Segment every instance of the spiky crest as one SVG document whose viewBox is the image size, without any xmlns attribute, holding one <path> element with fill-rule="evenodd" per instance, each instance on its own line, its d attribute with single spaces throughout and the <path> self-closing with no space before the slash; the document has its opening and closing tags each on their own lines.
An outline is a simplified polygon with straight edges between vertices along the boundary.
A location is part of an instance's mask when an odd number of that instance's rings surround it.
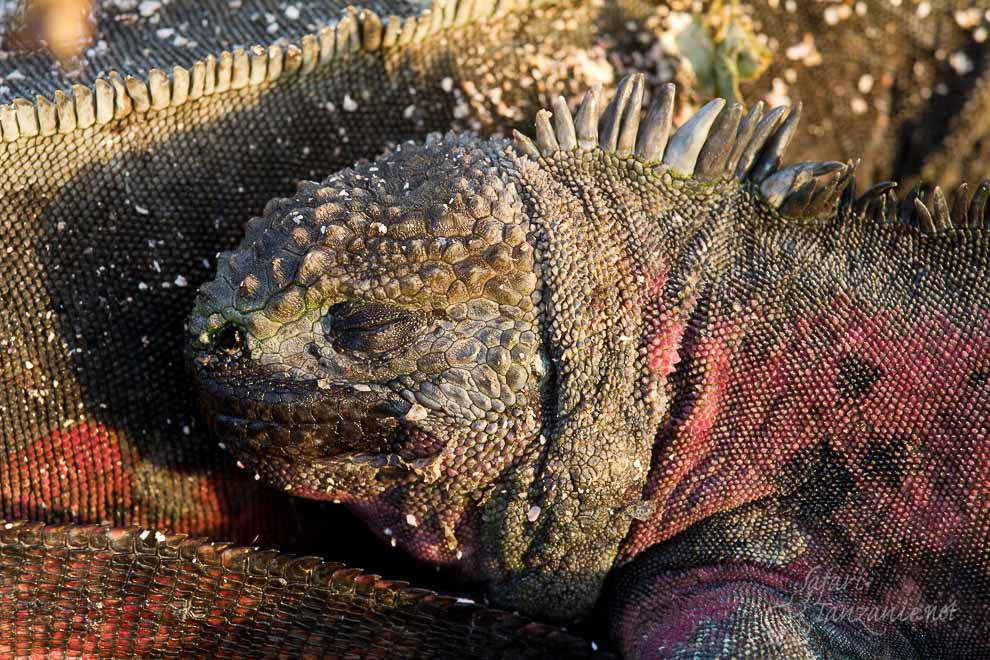
<svg viewBox="0 0 990 660">
<path fill-rule="evenodd" d="M 766 201 L 786 215 L 816 215 L 834 206 L 851 178 L 852 166 L 835 161 L 802 163 L 781 168 L 782 156 L 795 132 L 801 111 L 800 103 L 791 109 L 777 107 L 764 114 L 764 105 L 758 102 L 745 117 L 741 104 L 720 99 L 711 100 L 671 134 L 675 91 L 673 83 L 662 86 L 643 118 L 640 111 L 645 93 L 643 74 L 635 73 L 624 78 L 603 112 L 599 115 L 601 88 L 589 89 L 574 117 L 561 97 L 554 100 L 553 111 L 541 110 L 535 120 L 535 141 L 518 132 L 514 133 L 516 147 L 533 158 L 551 157 L 558 152 L 579 149 L 597 149 L 623 158 L 634 157 L 645 163 L 666 168 L 677 175 L 704 181 L 730 176 L 758 185 Z"/>
<path fill-rule="evenodd" d="M 513 133 L 516 147 L 534 159 L 553 157 L 557 152 L 596 149 L 624 158 L 634 157 L 646 164 L 665 168 L 677 175 L 703 181 L 731 176 L 758 189 L 766 203 L 785 217 L 800 218 L 815 217 L 838 207 L 841 214 L 853 214 L 888 224 L 896 222 L 930 236 L 962 229 L 990 229 L 990 182 L 982 182 L 971 199 L 964 183 L 955 193 L 951 210 L 944 193 L 938 186 L 922 185 L 900 202 L 894 192 L 895 182 L 882 182 L 855 198 L 855 164 L 835 161 L 814 161 L 782 166 L 783 155 L 796 130 L 802 109 L 800 103 L 789 109 L 781 105 L 764 113 L 764 103 L 756 103 L 746 115 L 740 104 L 715 98 L 700 109 L 671 135 L 675 87 L 669 83 L 661 87 L 643 118 L 640 111 L 645 93 L 643 75 L 638 73 L 625 77 L 600 116 L 601 94 L 600 86 L 588 91 L 574 116 L 561 96 L 553 100 L 553 112 L 544 109 L 536 114 L 535 141 L 517 131 Z"/>
<path fill-rule="evenodd" d="M 899 224 L 913 228 L 926 235 L 941 235 L 964 231 L 990 231 L 990 181 L 983 180 L 970 197 L 970 184 L 963 183 L 953 192 L 951 208 L 941 187 L 923 184 L 910 191 L 903 200 L 899 199 L 895 191 L 897 184 L 891 181 L 883 181 L 871 187 L 850 205 L 850 210 L 857 215 L 883 225 Z"/>
<path fill-rule="evenodd" d="M 0 155 L 9 150 L 9 144 L 33 138 L 68 133 L 111 122 L 131 114 L 165 109 L 231 90 L 256 87 L 297 76 L 305 76 L 356 51 L 377 51 L 419 42 L 452 28 L 497 18 L 519 7 L 539 7 L 545 0 L 434 0 L 417 15 L 381 17 L 371 8 L 351 6 L 346 8 L 338 20 L 314 33 L 302 35 L 297 45 L 276 43 L 235 48 L 205 57 L 188 66 L 178 65 L 150 69 L 145 76 L 122 75 L 114 70 L 97 78 L 92 85 L 74 84 L 68 91 L 56 90 L 52 100 L 37 94 L 34 99 L 14 98 L 0 105 Z"/>
</svg>

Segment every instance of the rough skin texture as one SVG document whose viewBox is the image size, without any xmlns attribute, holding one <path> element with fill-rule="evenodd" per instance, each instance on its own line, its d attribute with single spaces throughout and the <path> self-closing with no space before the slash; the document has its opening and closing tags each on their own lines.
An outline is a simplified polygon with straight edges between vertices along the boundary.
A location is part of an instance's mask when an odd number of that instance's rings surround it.
<svg viewBox="0 0 990 660">
<path fill-rule="evenodd" d="M 217 279 L 203 288 L 189 324 L 192 356 L 211 422 L 237 457 L 275 483 L 306 496 L 344 500 L 373 527 L 414 554 L 486 582 L 494 603 L 557 619 L 587 615 L 599 597 L 606 572 L 625 563 L 605 609 L 615 641 L 627 657 L 778 653 L 805 656 L 958 656 L 986 652 L 987 516 L 990 294 L 990 246 L 981 203 L 973 226 L 882 224 L 847 201 L 820 215 L 782 214 L 733 177 L 682 178 L 665 165 L 590 147 L 526 156 L 505 141 L 450 135 L 396 150 L 269 205 L 235 252 L 221 255 Z M 766 181 L 766 154 L 752 175 Z"/>
<path fill-rule="evenodd" d="M 0 587 L 19 596 L 0 602 L 0 652 L 6 657 L 40 657 L 60 649 L 69 657 L 361 657 L 460 658 L 466 654 L 504 658 L 581 657 L 593 651 L 586 642 L 509 614 L 489 610 L 462 599 L 444 597 L 311 557 L 295 557 L 147 530 L 17 524 L 0 529 Z M 23 625 L 26 617 L 35 617 L 36 626 Z"/>
<path fill-rule="evenodd" d="M 637 504 L 659 411 L 636 408 L 635 344 L 618 338 L 642 335 L 642 294 L 634 284 L 637 278 L 654 278 L 622 254 L 633 249 L 598 226 L 568 229 L 564 218 L 584 219 L 576 200 L 562 200 L 533 186 L 562 186 L 529 167 L 537 183 L 507 176 L 503 141 L 479 147 L 475 138 L 450 138 L 420 147 L 408 143 L 372 164 L 310 186 L 298 197 L 269 204 L 270 215 L 253 221 L 239 250 L 222 258 L 217 280 L 204 288 L 189 326 L 209 417 L 237 457 L 264 478 L 300 495 L 346 501 L 379 532 L 428 561 L 465 566 L 473 577 L 501 581 L 520 598 L 501 598 L 506 604 L 560 618 L 585 613 L 592 604 Z M 626 309 L 630 321 L 609 323 L 607 338 L 596 325 L 571 318 L 576 305 L 597 316 L 607 309 Z M 606 534 L 581 554 L 547 538 L 581 537 L 578 524 Z M 554 269 L 537 275 L 536 254 L 542 250 Z M 547 565 L 522 560 L 526 551 L 551 555 Z M 524 498 L 528 488 L 547 488 L 546 497 Z M 577 490 L 586 506 L 578 507 L 564 488 Z M 599 437 L 605 422 L 618 432 Z M 542 339 L 547 332 L 557 337 L 552 348 Z M 561 575 L 590 582 L 579 587 Z M 591 261 L 594 253 L 607 254 L 605 262 Z M 582 275 L 556 278 L 571 268 Z M 590 572 L 588 558 L 601 558 Z M 582 454 L 589 465 L 574 466 Z"/>
<path fill-rule="evenodd" d="M 648 70 L 653 83 L 685 75 L 652 49 L 662 29 L 648 4 L 622 3 L 622 12 L 598 14 L 581 2 L 564 12 L 551 2 L 535 21 L 532 10 L 520 6 L 480 27 L 452 27 L 441 36 L 384 53 L 359 51 L 305 76 L 215 95 L 187 105 L 137 112 L 111 123 L 49 136 L 4 141 L 0 179 L 4 248 L 0 271 L 0 501 L 3 517 L 150 525 L 248 543 L 257 542 L 390 568 L 398 559 L 357 540 L 361 531 L 331 507 L 320 507 L 266 488 L 236 467 L 210 439 L 193 410 L 191 387 L 181 360 L 182 323 L 197 285 L 212 273 L 214 254 L 239 240 L 243 222 L 273 196 L 286 194 L 299 178 L 314 178 L 380 152 L 387 142 L 454 126 L 496 131 L 527 121 L 551 91 L 577 91 L 605 71 L 613 82 L 628 68 Z M 986 71 L 984 17 L 958 14 L 972 3 L 931 3 L 928 16 L 867 1 L 865 14 L 839 12 L 839 24 L 831 26 L 821 8 L 799 3 L 796 12 L 757 3 L 758 33 L 767 36 L 775 61 L 760 80 L 742 87 L 748 99 L 763 97 L 793 78 L 786 95 L 812 103 L 793 153 L 802 158 L 866 155 L 881 176 L 914 177 L 933 143 L 946 145 L 925 175 L 949 183 L 985 172 L 976 156 L 990 141 L 982 140 L 985 94 L 970 94 Z M 337 16 L 328 2 L 323 12 L 305 5 L 294 23 L 278 2 L 245 2 L 241 13 L 225 4 L 175 1 L 149 17 L 105 6 L 108 18 L 97 30 L 111 48 L 96 47 L 79 74 L 53 76 L 43 54 L 6 57 L 2 98 L 48 93 L 76 81 L 89 82 L 108 67 L 141 76 L 147 66 L 186 65 L 225 46 L 271 41 L 266 14 L 278 15 L 279 34 L 290 40 Z M 194 47 L 159 42 L 158 29 L 182 29 L 184 23 L 203 28 Z M 786 54 L 811 34 L 823 61 Z M 974 68 L 960 74 L 949 59 L 961 48 Z M 849 49 L 849 39 L 878 34 L 896 34 Z M 345 109 L 347 93 L 361 89 L 357 113 Z M 867 103 L 864 115 L 848 116 L 857 95 Z M 377 5 L 383 14 L 412 11 L 399 5 Z M 823 79 L 835 81 L 827 102 L 821 92 Z M 230 33 L 214 33 L 216 17 L 222 17 Z M 867 93 L 859 87 L 865 73 L 875 82 Z"/>
<path fill-rule="evenodd" d="M 190 383 L 179 358 L 182 319 L 191 306 L 195 287 L 211 273 L 215 253 L 236 243 L 244 222 L 272 197 L 290 191 L 299 178 L 315 178 L 381 152 L 387 142 L 453 126 L 498 131 L 528 120 L 552 91 L 576 91 L 602 77 L 613 80 L 626 68 L 645 68 L 656 83 L 673 75 L 662 59 L 646 57 L 662 26 L 643 17 L 629 33 L 625 19 L 649 15 L 649 6 L 555 9 L 552 3 L 538 12 L 519 7 L 482 25 L 455 27 L 418 43 L 375 52 L 357 51 L 316 69 L 314 73 L 214 95 L 160 110 L 136 111 L 117 121 L 47 137 L 27 137 L 3 143 L 4 236 L 16 237 L 6 248 L 0 288 L 2 335 L 2 510 L 5 517 L 146 524 L 224 538 L 309 547 L 300 540 L 329 515 L 258 487 L 209 442 L 193 413 Z M 208 46 L 217 11 L 189 20 L 189 6 L 176 2 L 147 17 L 107 7 L 100 35 L 111 47 L 87 59 L 77 80 L 88 81 L 112 62 L 139 75 L 141 66 L 182 64 L 224 45 L 268 39 L 265 5 L 230 14 L 215 47 Z M 759 34 L 789 35 L 771 40 L 775 64 L 746 93 L 759 98 L 794 67 L 805 92 L 788 96 L 817 102 L 821 70 L 837 75 L 839 60 L 850 67 L 841 89 L 850 89 L 875 64 L 870 48 L 855 51 L 865 59 L 850 59 L 844 48 L 821 49 L 824 64 L 790 63 L 784 50 L 806 33 L 819 34 L 820 12 L 777 12 L 761 8 Z M 838 102 L 805 114 L 813 132 L 799 134 L 794 156 L 814 159 L 824 135 L 851 139 L 826 155 L 859 157 L 867 140 L 850 132 L 874 120 L 846 121 Z M 851 36 L 879 29 L 905 36 L 880 42 L 884 50 L 936 32 L 935 23 L 954 20 L 943 8 L 918 25 L 915 15 L 871 12 L 840 21 Z M 29 96 L 69 82 L 51 74 L 42 54 L 9 57 L 8 94 Z M 91 471 L 73 488 L 41 483 L 39 468 L 64 461 L 94 467 L 93 455 L 114 457 L 112 478 Z M 184 21 L 206 26 L 191 46 L 131 53 L 129 27 L 154 40 L 158 30 L 177 29 Z M 881 58 L 893 70 L 934 57 L 920 45 Z M 289 38 L 319 21 L 304 12 L 297 22 L 279 19 Z M 872 94 L 870 107 L 889 107 L 894 97 Z M 918 83 L 916 93 L 930 97 L 934 74 Z M 297 509 L 300 526 L 277 513 L 287 505 Z M 818 130 L 822 121 L 843 125 L 843 131 Z M 875 119 L 899 132 L 903 120 Z M 894 141 L 878 141 L 889 161 Z M 983 25 L 982 18 L 959 36 L 971 35 Z M 39 466 L 23 473 L 18 465 Z"/>
<path fill-rule="evenodd" d="M 470 83 L 481 89 L 494 71 L 510 90 L 498 100 L 507 109 L 535 107 L 541 87 L 522 89 L 517 80 L 538 61 L 588 38 L 575 35 L 593 22 L 585 9 L 547 11 L 539 21 L 524 12 L 384 52 L 356 52 L 313 73 L 206 97 L 197 102 L 141 113 L 83 130 L 4 143 L 2 186 L 4 249 L 0 295 L 2 338 L 0 494 L 3 517 L 147 525 L 248 543 L 260 542 L 309 550 L 336 525 L 323 522 L 334 514 L 268 490 L 234 466 L 196 417 L 192 387 L 182 359 L 183 325 L 197 287 L 214 270 L 216 253 L 241 238 L 244 222 L 271 198 L 293 189 L 298 178 L 319 176 L 380 152 L 387 142 L 449 127 Z M 493 101 L 485 100 L 465 119 L 495 129 L 503 121 Z M 61 461 L 87 467 L 75 485 L 44 476 L 45 465 L 54 473 Z M 575 17 L 548 37 L 550 23 L 562 15 Z M 581 84 L 582 76 L 560 71 L 569 86 Z"/>
</svg>

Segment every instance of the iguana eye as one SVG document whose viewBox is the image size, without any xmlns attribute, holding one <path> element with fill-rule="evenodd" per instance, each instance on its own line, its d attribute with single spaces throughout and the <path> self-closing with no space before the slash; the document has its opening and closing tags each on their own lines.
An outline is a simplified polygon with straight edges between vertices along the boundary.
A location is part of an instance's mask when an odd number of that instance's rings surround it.
<svg viewBox="0 0 990 660">
<path fill-rule="evenodd" d="M 213 340 L 213 344 L 216 350 L 231 355 L 237 355 L 243 350 L 244 344 L 244 334 L 242 329 L 236 325 L 232 324 L 228 324 L 215 333 Z"/>
<path fill-rule="evenodd" d="M 387 352 L 397 349 L 411 341 L 419 330 L 425 325 L 426 316 L 421 312 L 383 303 L 364 303 L 346 302 L 337 304 L 330 309 L 327 316 L 329 337 L 338 350 L 369 352 Z"/>
</svg>

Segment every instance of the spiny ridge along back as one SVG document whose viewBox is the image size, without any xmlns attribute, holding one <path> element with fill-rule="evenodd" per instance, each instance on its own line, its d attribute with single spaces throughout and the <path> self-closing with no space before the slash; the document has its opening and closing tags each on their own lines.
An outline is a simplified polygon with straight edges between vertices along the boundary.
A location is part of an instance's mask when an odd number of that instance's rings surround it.
<svg viewBox="0 0 990 660">
<path fill-rule="evenodd" d="M 623 158 L 632 157 L 667 168 L 676 174 L 704 181 L 728 176 L 757 185 L 765 202 L 787 217 L 813 217 L 831 210 L 841 203 L 841 213 L 853 213 L 885 223 L 897 223 L 933 236 L 958 229 L 990 228 L 990 213 L 986 212 L 990 184 L 983 182 L 970 199 L 968 186 L 963 184 L 956 192 L 950 207 L 940 187 L 921 186 L 899 202 L 892 182 L 881 182 L 856 198 L 855 174 L 856 164 L 833 161 L 809 161 L 782 167 L 783 154 L 796 131 L 802 108 L 800 102 L 793 107 L 779 106 L 766 111 L 764 103 L 759 101 L 748 112 L 738 103 L 719 98 L 709 102 L 672 133 L 675 87 L 671 82 L 661 87 L 644 115 L 641 111 L 646 89 L 644 75 L 637 73 L 624 77 L 603 111 L 598 111 L 603 103 L 601 85 L 588 90 L 576 112 L 572 113 L 563 97 L 554 98 L 551 111 L 543 108 L 535 117 L 535 140 L 514 130 L 514 143 L 521 152 L 537 160 L 560 152 L 597 149 Z"/>
</svg>

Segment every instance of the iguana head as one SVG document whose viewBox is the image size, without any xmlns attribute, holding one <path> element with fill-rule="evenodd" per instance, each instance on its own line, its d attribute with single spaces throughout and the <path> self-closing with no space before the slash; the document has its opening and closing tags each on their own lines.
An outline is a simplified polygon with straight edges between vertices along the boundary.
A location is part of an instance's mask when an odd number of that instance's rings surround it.
<svg viewBox="0 0 990 660">
<path fill-rule="evenodd" d="M 541 392 L 546 376 L 538 318 L 540 295 L 531 230 L 518 189 L 497 171 L 497 144 L 484 144 L 471 136 L 430 139 L 425 145 L 404 144 L 378 160 L 335 175 L 319 184 L 304 183 L 295 198 L 275 200 L 250 224 L 240 249 L 220 256 L 216 280 L 202 288 L 190 326 L 195 367 L 207 411 L 228 448 L 270 481 L 308 497 L 339 498 L 342 494 L 371 496 L 405 481 L 433 482 L 442 476 L 463 484 L 490 479 L 539 435 Z"/>
<path fill-rule="evenodd" d="M 395 148 L 375 161 L 302 186 L 294 198 L 275 200 L 250 225 L 238 250 L 220 256 L 216 280 L 203 287 L 189 325 L 192 360 L 207 414 L 229 450 L 264 478 L 299 495 L 356 501 L 366 518 L 421 556 L 437 561 L 465 559 L 467 571 L 491 581 L 497 602 L 527 610 L 566 616 L 587 612 L 633 518 L 644 514 L 643 492 L 657 430 L 670 409 L 669 375 L 677 362 L 678 334 L 697 298 L 698 269 L 704 267 L 705 225 L 719 207 L 756 204 L 741 181 L 758 176 L 768 200 L 807 213 L 828 205 L 845 170 L 840 164 L 807 164 L 777 172 L 781 152 L 793 130 L 797 113 L 755 110 L 745 117 L 739 105 L 714 101 L 670 136 L 674 89 L 663 89 L 642 121 L 643 78 L 625 79 L 603 113 L 592 90 L 574 117 L 562 99 L 537 116 L 535 142 L 517 134 L 515 141 L 450 135 Z"/>
</svg>

